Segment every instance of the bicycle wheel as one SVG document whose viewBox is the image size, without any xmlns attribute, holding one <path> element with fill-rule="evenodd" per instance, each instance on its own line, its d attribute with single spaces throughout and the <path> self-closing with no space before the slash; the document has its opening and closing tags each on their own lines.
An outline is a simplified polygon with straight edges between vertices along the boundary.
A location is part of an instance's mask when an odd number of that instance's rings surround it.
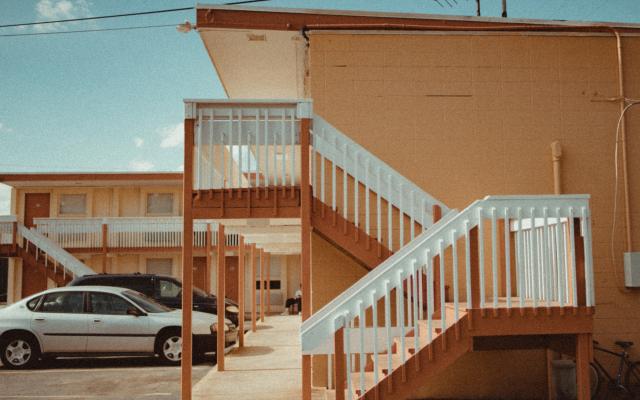
<svg viewBox="0 0 640 400">
<path fill-rule="evenodd" d="M 640 399 L 640 362 L 634 362 L 629 365 L 626 372 L 624 384 L 628 391 L 632 399 Z"/>
<path fill-rule="evenodd" d="M 589 369 L 590 379 L 590 384 L 591 400 L 598 398 L 602 380 L 600 374 L 594 364 L 595 363 L 590 363 Z"/>
</svg>

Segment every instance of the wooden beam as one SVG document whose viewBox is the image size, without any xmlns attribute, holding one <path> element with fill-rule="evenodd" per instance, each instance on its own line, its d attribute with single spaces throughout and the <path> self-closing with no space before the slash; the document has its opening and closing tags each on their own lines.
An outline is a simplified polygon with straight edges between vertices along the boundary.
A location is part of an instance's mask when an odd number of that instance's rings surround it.
<svg viewBox="0 0 640 400">
<path fill-rule="evenodd" d="M 238 331 L 239 335 L 238 340 L 239 347 L 244 347 L 244 326 L 245 304 L 245 248 L 244 237 L 240 235 L 239 240 L 239 257 L 238 280 L 238 287 L 239 321 Z"/>
<path fill-rule="evenodd" d="M 193 298 L 192 294 L 193 288 L 193 220 L 192 216 L 193 156 L 193 151 L 195 119 L 184 119 L 184 163 L 183 186 L 183 239 L 182 262 L 182 282 L 183 286 L 182 295 L 182 351 L 181 374 L 181 400 L 191 400 L 192 396 L 192 314 Z"/>
<path fill-rule="evenodd" d="M 471 300 L 467 299 L 467 303 L 471 309 L 478 309 L 480 306 L 480 282 L 479 259 L 479 250 L 478 227 L 476 226 L 470 230 L 469 234 L 470 248 L 470 262 Z"/>
<path fill-rule="evenodd" d="M 219 224 L 218 228 L 217 259 L 217 290 L 216 294 L 217 298 L 217 364 L 217 371 L 224 371 L 225 367 L 224 362 L 225 336 L 224 338 L 225 324 L 225 269 L 225 258 L 226 248 L 224 229 L 224 225 Z"/>
<path fill-rule="evenodd" d="M 252 277 L 250 285 L 251 295 L 251 321 L 252 331 L 256 333 L 257 327 L 257 321 L 256 290 L 256 286 L 255 288 L 257 278 L 256 273 L 256 247 L 253 243 L 250 248 L 251 270 L 251 275 Z"/>
<path fill-rule="evenodd" d="M 589 364 L 591 360 L 592 336 L 593 335 L 586 333 L 576 335 L 576 360 L 577 400 L 591 400 L 590 383 L 590 368 Z"/>
<path fill-rule="evenodd" d="M 207 293 L 211 293 L 211 281 L 212 259 L 212 233 L 211 224 L 208 223 L 206 232 L 205 237 L 205 242 L 206 240 L 205 247 L 206 261 L 205 272 L 205 290 Z"/>
<path fill-rule="evenodd" d="M 336 400 L 345 400 L 345 366 L 344 343 L 344 328 L 342 327 L 334 333 L 334 346 L 335 350 L 334 363 L 334 377 Z"/>
<path fill-rule="evenodd" d="M 269 314 L 271 305 L 270 301 L 271 297 L 270 284 L 271 258 L 271 254 L 267 252 L 266 261 L 266 313 Z"/>
<path fill-rule="evenodd" d="M 310 137 L 311 119 L 307 118 L 302 118 L 300 124 L 301 171 L 300 188 L 301 188 L 300 201 L 301 235 L 301 262 L 302 320 L 304 321 L 310 317 L 312 312 L 312 292 L 311 271 L 312 267 L 311 260 L 311 249 L 312 197 L 310 181 Z M 311 355 L 302 355 L 302 400 L 311 400 L 312 373 L 311 368 Z"/>
<path fill-rule="evenodd" d="M 265 266 L 265 253 L 263 249 L 260 249 L 260 282 L 259 286 L 260 290 L 260 322 L 264 322 L 265 301 L 264 294 L 264 288 Z"/>
<path fill-rule="evenodd" d="M 108 242 L 108 225 L 104 223 L 103 222 L 101 231 L 102 237 L 102 256 L 103 254 L 102 263 L 102 273 L 106 273 L 107 265 Z"/>
</svg>

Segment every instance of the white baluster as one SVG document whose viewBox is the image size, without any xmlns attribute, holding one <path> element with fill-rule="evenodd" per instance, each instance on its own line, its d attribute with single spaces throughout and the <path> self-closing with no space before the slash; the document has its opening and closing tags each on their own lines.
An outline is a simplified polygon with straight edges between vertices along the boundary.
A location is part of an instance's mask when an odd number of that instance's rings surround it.
<svg viewBox="0 0 640 400">
<path fill-rule="evenodd" d="M 478 250 L 479 254 L 479 272 L 480 295 L 479 304 L 481 309 L 485 308 L 485 266 L 484 257 L 485 259 L 484 250 L 484 224 L 483 222 L 484 216 L 482 207 L 478 207 L 478 240 L 479 246 Z"/>
<path fill-rule="evenodd" d="M 373 341 L 373 361 L 374 381 L 374 385 L 377 385 L 379 381 L 379 360 L 378 337 L 378 322 L 377 307 L 376 290 L 371 290 L 372 314 Z"/>
</svg>

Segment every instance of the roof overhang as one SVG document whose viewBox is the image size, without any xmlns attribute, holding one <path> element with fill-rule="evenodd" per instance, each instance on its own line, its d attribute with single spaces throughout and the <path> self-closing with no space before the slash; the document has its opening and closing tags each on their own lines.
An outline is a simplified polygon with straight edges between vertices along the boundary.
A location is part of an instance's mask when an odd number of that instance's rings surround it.
<svg viewBox="0 0 640 400">
<path fill-rule="evenodd" d="M 79 187 L 132 186 L 167 185 L 176 185 L 181 186 L 183 177 L 182 173 L 165 172 L 155 172 L 143 173 L 134 172 L 130 173 L 0 173 L 0 183 L 2 183 L 16 188 L 31 187 L 58 187 L 75 186 Z"/>
</svg>

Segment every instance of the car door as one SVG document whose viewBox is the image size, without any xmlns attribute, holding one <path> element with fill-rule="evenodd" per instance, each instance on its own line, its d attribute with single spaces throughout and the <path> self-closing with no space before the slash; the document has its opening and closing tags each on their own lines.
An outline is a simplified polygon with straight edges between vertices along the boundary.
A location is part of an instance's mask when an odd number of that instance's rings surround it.
<svg viewBox="0 0 640 400">
<path fill-rule="evenodd" d="M 80 353 L 86 351 L 88 328 L 88 316 L 85 311 L 84 292 L 80 291 L 59 291 L 45 294 L 41 303 L 33 312 L 31 320 L 31 327 L 38 337 L 42 345 L 42 351 L 49 353 Z"/>
<path fill-rule="evenodd" d="M 87 343 L 87 352 L 102 353 L 107 352 L 120 353 L 143 352 L 154 352 L 155 333 L 150 331 L 149 317 L 130 302 L 119 295 L 112 293 L 88 291 L 89 321 L 89 331 Z M 135 310 L 141 315 L 131 315 L 129 310 Z"/>
</svg>

